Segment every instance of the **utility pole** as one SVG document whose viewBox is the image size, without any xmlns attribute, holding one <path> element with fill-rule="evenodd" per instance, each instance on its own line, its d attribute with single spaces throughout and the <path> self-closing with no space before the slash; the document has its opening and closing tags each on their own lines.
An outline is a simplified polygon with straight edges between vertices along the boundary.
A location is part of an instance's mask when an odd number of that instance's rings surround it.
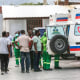
<svg viewBox="0 0 80 80">
<path fill-rule="evenodd" d="M 59 2 L 62 0 L 57 0 L 57 5 L 59 5 Z"/>
<path fill-rule="evenodd" d="M 47 0 L 43 0 L 43 5 L 47 5 Z"/>
</svg>

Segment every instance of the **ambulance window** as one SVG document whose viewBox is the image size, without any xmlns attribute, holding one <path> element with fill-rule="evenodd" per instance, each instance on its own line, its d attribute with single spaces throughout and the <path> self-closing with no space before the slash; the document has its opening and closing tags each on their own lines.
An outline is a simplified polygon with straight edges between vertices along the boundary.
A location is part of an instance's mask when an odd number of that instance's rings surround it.
<svg viewBox="0 0 80 80">
<path fill-rule="evenodd" d="M 51 39 L 54 35 L 59 34 L 64 35 L 64 33 L 63 26 L 55 26 L 51 27 L 47 27 L 48 35 L 48 39 Z"/>
<path fill-rule="evenodd" d="M 75 34 L 76 36 L 80 36 L 80 25 L 76 25 L 75 28 Z"/>
</svg>

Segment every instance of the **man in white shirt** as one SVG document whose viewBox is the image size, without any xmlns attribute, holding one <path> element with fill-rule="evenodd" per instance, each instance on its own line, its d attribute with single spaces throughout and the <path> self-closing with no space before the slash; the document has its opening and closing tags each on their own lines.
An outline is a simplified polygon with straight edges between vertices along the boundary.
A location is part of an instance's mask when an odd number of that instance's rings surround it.
<svg viewBox="0 0 80 80">
<path fill-rule="evenodd" d="M 33 40 L 28 36 L 25 35 L 25 31 L 23 30 L 21 30 L 21 33 L 22 35 L 16 39 L 15 44 L 20 48 L 21 60 L 21 71 L 23 74 L 25 69 L 24 68 L 24 61 L 26 57 L 26 62 L 25 60 L 26 64 L 26 72 L 29 73 L 30 59 L 30 53 L 29 46 L 29 42 Z M 19 42 L 19 45 L 17 45 L 17 42 Z"/>
<path fill-rule="evenodd" d="M 5 74 L 7 72 L 7 68 L 8 68 L 8 58 L 10 53 L 10 42 L 9 39 L 7 39 L 7 37 L 6 37 L 6 32 L 4 31 L 4 32 L 2 32 L 2 37 L 0 38 L 1 75 L 3 75 L 4 74 L 4 71 L 5 71 Z M 5 70 L 4 70 L 5 69 Z"/>
</svg>

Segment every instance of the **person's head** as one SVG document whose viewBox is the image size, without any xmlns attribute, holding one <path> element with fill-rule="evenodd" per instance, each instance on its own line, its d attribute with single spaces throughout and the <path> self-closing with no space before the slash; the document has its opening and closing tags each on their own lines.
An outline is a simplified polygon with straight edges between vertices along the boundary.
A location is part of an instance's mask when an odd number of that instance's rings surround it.
<svg viewBox="0 0 80 80">
<path fill-rule="evenodd" d="M 6 32 L 6 36 L 8 37 L 9 36 L 9 32 Z"/>
<path fill-rule="evenodd" d="M 19 34 L 15 34 L 15 37 L 19 37 Z"/>
<path fill-rule="evenodd" d="M 40 35 L 40 31 L 38 30 L 36 30 L 35 33 L 35 35 L 39 36 Z"/>
<path fill-rule="evenodd" d="M 6 31 L 3 31 L 2 33 L 2 37 L 6 37 Z"/>
<path fill-rule="evenodd" d="M 21 30 L 21 34 L 25 34 L 25 31 L 23 30 Z"/>
<path fill-rule="evenodd" d="M 19 36 L 20 34 L 20 32 L 22 31 L 18 31 Z"/>
<path fill-rule="evenodd" d="M 28 33 L 29 36 L 32 36 L 32 30 L 29 30 Z"/>
<path fill-rule="evenodd" d="M 44 36 L 46 36 L 46 32 L 44 32 Z"/>
</svg>

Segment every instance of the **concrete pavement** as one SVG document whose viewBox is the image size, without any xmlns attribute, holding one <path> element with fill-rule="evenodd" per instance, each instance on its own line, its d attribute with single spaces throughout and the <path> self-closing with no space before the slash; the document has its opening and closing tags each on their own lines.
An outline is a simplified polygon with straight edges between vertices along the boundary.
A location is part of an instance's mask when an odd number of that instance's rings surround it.
<svg viewBox="0 0 80 80">
<path fill-rule="evenodd" d="M 44 71 L 44 70 L 41 72 L 35 72 L 30 70 L 30 73 L 26 73 L 25 71 L 25 73 L 21 73 L 21 67 L 19 66 L 20 67 L 15 67 L 15 58 L 13 57 L 14 58 L 10 58 L 9 68 L 10 72 L 9 70 L 8 74 L 0 75 L 0 80 L 80 80 L 80 61 L 70 60 L 61 60 L 60 62 L 60 66 L 64 68 L 60 70 L 55 70 L 54 67 L 54 62 L 52 58 L 51 67 L 52 68 L 54 69 L 51 71 Z"/>
</svg>

